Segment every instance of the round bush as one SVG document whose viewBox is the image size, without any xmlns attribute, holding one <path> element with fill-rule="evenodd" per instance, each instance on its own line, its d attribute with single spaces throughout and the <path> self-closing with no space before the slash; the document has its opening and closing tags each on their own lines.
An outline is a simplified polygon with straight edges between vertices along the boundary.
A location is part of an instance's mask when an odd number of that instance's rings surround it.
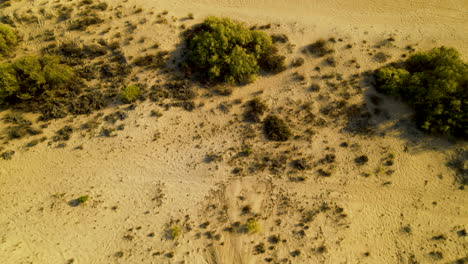
<svg viewBox="0 0 468 264">
<path fill-rule="evenodd" d="M 265 118 L 264 123 L 264 132 L 268 139 L 275 141 L 287 141 L 292 135 L 292 134 L 287 124 L 280 118 L 274 115 L 270 115 Z"/>
<path fill-rule="evenodd" d="M 187 36 L 186 61 L 186 67 L 191 71 L 199 73 L 201 78 L 208 81 L 235 83 L 253 81 L 260 68 L 273 72 L 277 72 L 285 69 L 284 62 L 284 57 L 277 54 L 277 50 L 272 45 L 271 39 L 266 33 L 245 28 L 243 24 L 233 21 L 227 18 L 208 17 L 204 22 L 188 32 Z"/>
<path fill-rule="evenodd" d="M 3 55 L 7 55 L 17 44 L 18 40 L 17 36 L 11 27 L 8 26 L 0 23 L 0 56 Z"/>
<path fill-rule="evenodd" d="M 126 104 L 132 103 L 133 102 L 138 98 L 140 94 L 140 90 L 138 86 L 134 85 L 129 85 L 122 90 L 120 95 L 121 97 L 121 101 Z"/>
<path fill-rule="evenodd" d="M 420 128 L 431 133 L 468 138 L 468 67 L 466 63 L 462 61 L 458 52 L 454 48 L 439 47 L 426 52 L 417 53 L 409 57 L 400 68 L 392 67 L 379 69 L 374 73 L 376 89 L 381 92 L 387 94 L 400 97 L 412 107 L 415 111 L 415 120 Z"/>
</svg>

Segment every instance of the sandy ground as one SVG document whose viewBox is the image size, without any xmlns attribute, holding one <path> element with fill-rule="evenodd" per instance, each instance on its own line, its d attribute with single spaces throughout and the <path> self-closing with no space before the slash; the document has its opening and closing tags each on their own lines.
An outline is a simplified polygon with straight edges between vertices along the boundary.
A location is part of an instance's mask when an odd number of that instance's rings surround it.
<svg viewBox="0 0 468 264">
<path fill-rule="evenodd" d="M 13 160 L 0 160 L 0 263 L 314 263 L 467 263 L 468 239 L 463 233 L 468 227 L 468 194 L 455 182 L 455 172 L 446 166 L 447 159 L 458 149 L 467 147 L 466 142 L 452 142 L 423 135 L 408 123 L 409 110 L 400 103 L 385 96 L 381 107 L 389 118 L 373 116 L 371 120 L 377 132 L 371 135 L 343 131 L 346 121 L 326 117 L 327 125 L 320 127 L 304 120 L 303 108 L 307 104 L 315 114 L 324 106 L 338 99 L 343 90 L 326 90 L 326 80 L 313 78 L 319 74 L 313 70 L 322 61 L 302 54 L 299 49 L 319 38 L 342 38 L 336 45 L 337 68 L 325 67 L 321 74 L 339 72 L 345 77 L 382 66 L 367 54 L 376 51 L 375 44 L 390 37 L 396 38 L 394 44 L 381 48 L 395 60 L 412 44 L 418 51 L 441 45 L 453 46 L 468 55 L 468 1 L 394 1 L 229 0 L 128 1 L 107 1 L 112 8 L 122 4 L 124 17 L 84 32 L 63 32 L 61 39 L 93 39 L 100 29 L 146 18 L 151 22 L 155 15 L 167 10 L 169 24 L 142 24 L 134 33 L 134 40 L 146 37 L 145 46 L 157 41 L 163 50 L 175 50 L 180 40 L 180 25 L 191 26 L 209 15 L 233 17 L 250 25 L 273 24 L 268 33 L 285 33 L 293 45 L 281 48 L 289 60 L 303 56 L 305 64 L 273 76 L 261 76 L 254 83 L 235 89 L 230 97 L 206 97 L 203 89 L 195 103 L 204 105 L 190 112 L 177 108 L 165 110 L 149 102 L 140 103 L 123 123 L 126 128 L 110 138 L 77 131 L 62 149 L 44 142 L 32 148 L 23 147 L 30 139 L 14 141 L 3 147 L 16 150 Z M 262 136 L 260 125 L 242 122 L 243 104 L 236 104 L 236 100 L 246 102 L 256 96 L 262 98 L 273 112 L 285 117 L 298 137 L 286 143 L 269 142 Z M 28 38 L 51 28 L 61 32 L 51 21 L 41 20 L 34 26 L 18 26 L 24 35 L 23 50 L 34 54 L 44 43 Z M 51 11 L 52 1 L 19 1 L 1 11 L 10 14 L 43 8 Z M 370 112 L 374 107 L 367 98 L 375 91 L 365 82 L 359 82 L 361 88 L 350 91 L 350 102 L 357 104 L 366 102 Z M 79 126 L 91 118 L 86 116 L 51 121 L 44 135 L 49 136 L 66 124 Z M 278 169 L 250 170 L 267 156 L 279 160 Z M 237 232 L 250 218 L 255 218 L 261 228 L 253 234 Z M 136 56 L 143 50 L 136 41 L 124 47 L 125 56 Z M 290 165 L 292 161 L 305 158 L 311 168 L 299 171 Z M 81 195 L 89 195 L 89 201 L 77 207 L 68 204 Z M 175 226 L 180 227 L 181 233 L 177 239 L 169 239 L 166 232 Z M 354 158 L 367 154 L 369 162 L 362 166 L 355 164 Z M 321 84 L 321 93 L 311 93 L 308 89 L 312 83 Z M 238 157 L 247 145 L 252 149 L 249 157 Z M 207 154 L 218 154 L 221 160 L 206 162 Z M 149 112 L 156 109 L 164 113 L 160 118 L 151 117 Z M 253 138 L 245 138 L 249 126 L 257 132 Z M 125 106 L 117 105 L 103 111 L 106 115 Z M 332 162 L 322 161 L 327 154 L 336 156 Z M 359 69 L 346 62 L 352 59 L 358 60 Z M 143 13 L 133 14 L 134 7 L 143 7 Z M 320 176 L 320 169 L 332 173 L 329 177 Z M 229 106 L 229 111 L 220 111 L 221 102 Z M 188 13 L 194 13 L 195 20 L 184 20 Z M 307 78 L 297 82 L 294 72 Z M 104 37 L 109 38 L 119 29 L 113 29 Z M 145 76 L 150 82 L 156 78 L 150 74 Z M 315 132 L 305 137 L 308 128 Z M 353 44 L 350 50 L 344 44 Z"/>
</svg>

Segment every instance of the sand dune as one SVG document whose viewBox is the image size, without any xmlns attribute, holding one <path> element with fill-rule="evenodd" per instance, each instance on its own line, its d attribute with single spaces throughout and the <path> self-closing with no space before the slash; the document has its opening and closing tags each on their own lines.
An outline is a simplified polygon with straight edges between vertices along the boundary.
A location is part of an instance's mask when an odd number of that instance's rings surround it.
<svg viewBox="0 0 468 264">
<path fill-rule="evenodd" d="M 369 102 L 369 95 L 377 94 L 369 83 L 359 79 L 355 84 L 331 89 L 320 74 L 339 73 L 351 82 L 351 75 L 383 66 L 369 55 L 381 50 L 397 61 L 403 53 L 408 55 L 407 44 L 421 51 L 435 46 L 446 45 L 455 47 L 468 58 L 468 2 L 451 0 L 411 1 L 394 0 L 330 1 L 295 0 L 182 0 L 172 1 L 112 0 L 104 14 L 107 22 L 84 31 L 68 32 L 63 26 L 40 16 L 40 8 L 55 14 L 55 1 L 15 1 L 0 12 L 5 15 L 32 12 L 41 18 L 33 25 L 18 23 L 16 28 L 25 35 L 18 52 L 26 54 L 35 53 L 48 44 L 37 36 L 50 29 L 55 32 L 57 44 L 67 40 L 115 39 L 115 34 L 121 32 L 126 39 L 125 22 L 137 24 L 145 17 L 149 22 L 140 24 L 132 34 L 133 40 L 121 47 L 128 58 L 146 54 L 150 46 L 157 42 L 161 50 L 174 51 L 181 42 L 181 25 L 188 27 L 211 15 L 232 17 L 249 25 L 272 25 L 266 32 L 286 34 L 292 44 L 279 47 L 288 60 L 304 56 L 305 64 L 273 76 L 262 75 L 253 83 L 235 89 L 229 97 L 213 95 L 205 88 L 200 88 L 195 103 L 198 107 L 190 113 L 174 106 L 168 109 L 148 101 L 139 103 L 120 124 L 126 125 L 113 138 L 78 129 L 95 115 L 71 117 L 48 122 L 43 134 L 50 139 L 64 125 L 74 125 L 75 131 L 65 146 L 46 141 L 32 148 L 24 147 L 30 139 L 15 140 L 3 145 L 3 149 L 16 151 L 12 160 L 0 160 L 0 263 L 246 263 L 467 263 L 468 195 L 455 180 L 455 172 L 445 164 L 456 149 L 467 149 L 467 142 L 454 142 L 426 135 L 415 129 L 409 120 L 410 110 L 400 102 L 382 95 L 382 108 L 389 118 L 372 114 L 371 121 L 375 134 L 352 133 L 345 129 L 349 124 L 344 115 L 326 118 L 326 125 L 320 126 L 307 121 L 305 106 L 318 115 L 321 109 L 348 93 L 349 103 L 362 106 L 370 112 L 378 107 Z M 260 125 L 243 122 L 244 103 L 257 96 L 262 98 L 273 112 L 281 115 L 289 122 L 297 138 L 284 144 L 268 142 L 260 132 Z M 301 48 L 320 38 L 329 39 L 336 38 L 337 67 L 324 67 L 319 73 L 313 69 L 322 61 L 302 55 Z M 134 75 L 150 85 L 161 79 L 155 72 L 141 72 Z M 255 217 L 260 231 L 245 234 L 246 223 Z M 290 165 L 298 159 L 307 159 L 308 169 L 299 170 Z M 117 103 L 102 111 L 104 116 L 127 107 Z M 393 44 L 379 49 L 374 46 L 389 37 L 396 38 Z M 73 200 L 83 195 L 91 197 L 84 205 L 73 206 Z M 367 155 L 370 161 L 362 166 L 355 163 L 355 157 Z M 167 234 L 177 225 L 181 234 L 174 240 Z M 166 23 L 154 23 L 164 10 L 168 11 Z M 319 83 L 323 90 L 315 93 L 308 90 L 312 83 Z M 252 153 L 247 158 L 238 154 L 250 147 Z M 151 110 L 158 110 L 163 115 L 157 118 L 150 115 Z M 214 155 L 220 158 L 207 162 L 207 155 Z M 35 120 L 38 114 L 25 114 L 28 119 Z M 68 6 L 77 1 L 56 1 Z M 122 19 L 115 16 L 116 9 L 122 12 Z M 322 176 L 319 170 L 331 173 L 329 177 Z M 184 19 L 192 12 L 195 20 Z M 327 154 L 334 156 L 332 161 L 325 160 Z M 98 34 L 110 26 L 109 33 Z M 359 66 L 349 63 L 354 58 Z M 0 131 L 8 125 L 0 123 Z M 246 137 L 254 130 L 254 138 Z M 111 125 L 101 120 L 103 127 Z"/>
</svg>

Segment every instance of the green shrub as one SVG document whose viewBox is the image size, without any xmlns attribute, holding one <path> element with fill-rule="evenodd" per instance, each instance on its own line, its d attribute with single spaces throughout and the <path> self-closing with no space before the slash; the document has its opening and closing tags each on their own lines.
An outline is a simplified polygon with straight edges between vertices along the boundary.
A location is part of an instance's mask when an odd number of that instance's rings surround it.
<svg viewBox="0 0 468 264">
<path fill-rule="evenodd" d="M 78 204 L 82 204 L 86 202 L 87 200 L 88 202 L 89 197 L 88 195 L 84 195 L 82 196 L 81 196 L 78 198 L 76 200 Z"/>
<path fill-rule="evenodd" d="M 261 229 L 260 225 L 255 219 L 251 218 L 249 218 L 245 226 L 245 229 L 247 233 L 257 233 L 261 231 Z"/>
<path fill-rule="evenodd" d="M 168 235 L 170 239 L 175 240 L 179 238 L 181 234 L 181 230 L 179 226 L 174 225 L 174 226 L 171 227 L 168 231 Z"/>
<path fill-rule="evenodd" d="M 120 94 L 121 100 L 123 103 L 128 104 L 133 102 L 138 98 L 140 94 L 140 90 L 138 86 L 134 85 L 129 85 L 122 90 Z"/>
<path fill-rule="evenodd" d="M 246 112 L 244 113 L 244 117 L 246 121 L 255 122 L 260 122 L 262 116 L 268 108 L 266 104 L 261 100 L 258 98 L 254 98 L 253 100 L 249 101 L 246 105 Z"/>
<path fill-rule="evenodd" d="M 12 28 L 4 24 L 0 24 L 0 58 L 2 55 L 6 55 L 17 45 L 18 41 L 17 35 L 15 33 L 12 29 Z"/>
<path fill-rule="evenodd" d="M 442 134 L 451 136 L 464 137 L 468 137 L 468 67 L 466 63 L 462 61 L 458 52 L 454 48 L 439 47 L 426 52 L 417 53 L 411 56 L 399 67 L 391 67 L 379 69 L 374 73 L 376 89 L 380 92 L 395 96 L 399 96 L 415 110 L 415 117 L 418 127 L 431 133 Z"/>
<path fill-rule="evenodd" d="M 187 53 L 186 66 L 190 69 L 200 73 L 201 77 L 209 81 L 235 83 L 253 81 L 260 68 L 272 72 L 278 72 L 285 69 L 284 62 L 284 57 L 278 55 L 277 50 L 272 45 L 271 37 L 263 32 L 245 28 L 243 24 L 231 20 L 227 18 L 208 17 L 202 24 L 196 27 L 188 33 L 187 40 Z"/>
<path fill-rule="evenodd" d="M 0 64 L 0 104 L 10 99 L 13 101 L 18 100 L 27 100 L 36 97 L 49 90 L 61 88 L 72 79 L 74 73 L 72 68 L 68 66 L 59 63 L 59 58 L 47 55 L 42 57 L 30 56 L 26 56 L 18 59 L 10 63 L 5 62 Z"/>
<path fill-rule="evenodd" d="M 275 141 L 286 141 L 290 138 L 292 134 L 289 128 L 285 122 L 280 118 L 274 115 L 270 115 L 265 118 L 264 123 L 264 132 L 268 139 Z"/>
<path fill-rule="evenodd" d="M 330 47 L 326 40 L 322 39 L 320 39 L 315 42 L 309 45 L 305 48 L 305 53 L 309 53 L 317 57 L 322 57 L 328 54 L 334 53 L 334 49 Z"/>
<path fill-rule="evenodd" d="M 16 77 L 16 73 L 10 63 L 2 62 L 4 63 L 0 63 L 0 105 L 4 104 L 5 99 L 14 95 L 19 89 L 19 84 Z"/>
</svg>

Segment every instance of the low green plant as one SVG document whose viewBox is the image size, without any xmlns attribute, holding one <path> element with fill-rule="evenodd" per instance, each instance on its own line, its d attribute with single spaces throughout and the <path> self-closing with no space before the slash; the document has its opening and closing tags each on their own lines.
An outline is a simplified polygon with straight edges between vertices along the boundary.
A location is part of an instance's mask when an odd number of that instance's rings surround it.
<svg viewBox="0 0 468 264">
<path fill-rule="evenodd" d="M 277 72 L 285 69 L 284 64 L 284 57 L 277 54 L 278 51 L 272 45 L 272 41 L 270 36 L 263 32 L 246 28 L 243 24 L 231 20 L 227 18 L 207 17 L 202 24 L 189 31 L 186 38 L 187 43 L 186 54 L 186 66 L 189 72 L 198 72 L 202 78 L 212 82 L 223 82 L 234 83 L 249 82 L 253 81 L 260 68 L 272 72 Z"/>
<path fill-rule="evenodd" d="M 169 237 L 174 240 L 175 240 L 180 237 L 181 233 L 181 230 L 179 226 L 173 225 L 175 226 L 172 226 L 169 230 Z"/>
<path fill-rule="evenodd" d="M 292 134 L 288 126 L 283 119 L 280 118 L 274 115 L 270 115 L 265 118 L 264 123 L 264 132 L 268 139 L 275 141 L 287 141 L 292 135 Z"/>
<path fill-rule="evenodd" d="M 468 134 L 468 65 L 460 58 L 460 54 L 454 48 L 447 48 L 442 46 L 431 50 L 427 52 L 420 52 L 412 55 L 400 66 L 394 66 L 383 68 L 376 70 L 374 75 L 376 89 L 381 92 L 387 94 L 400 97 L 415 110 L 415 117 L 418 127 L 431 133 L 467 138 Z"/>
<path fill-rule="evenodd" d="M 245 226 L 245 229 L 247 233 L 257 233 L 261 231 L 261 229 L 260 225 L 256 219 L 250 218 L 247 222 Z"/>
<path fill-rule="evenodd" d="M 128 104 L 133 102 L 139 97 L 140 93 L 140 88 L 136 85 L 130 85 L 122 89 L 122 90 L 120 94 L 121 100 L 123 103 Z"/>
<path fill-rule="evenodd" d="M 78 197 L 76 200 L 78 204 L 82 204 L 88 201 L 89 199 L 89 195 L 85 195 Z"/>
<path fill-rule="evenodd" d="M 10 26 L 0 23 L 0 58 L 2 55 L 6 55 L 17 45 L 18 41 L 18 38 L 16 34 Z"/>
</svg>

